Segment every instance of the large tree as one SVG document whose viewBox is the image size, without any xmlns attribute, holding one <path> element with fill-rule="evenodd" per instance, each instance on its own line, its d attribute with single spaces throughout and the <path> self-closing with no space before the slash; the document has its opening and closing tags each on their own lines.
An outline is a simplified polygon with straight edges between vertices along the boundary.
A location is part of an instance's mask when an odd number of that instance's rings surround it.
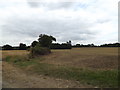
<svg viewBox="0 0 120 90">
<path fill-rule="evenodd" d="M 56 41 L 56 38 L 52 37 L 54 36 L 49 36 L 44 34 L 40 34 L 39 37 L 39 39 L 38 40 L 41 46 L 44 47 L 50 48 L 50 47 L 52 43 L 52 41 Z"/>
</svg>

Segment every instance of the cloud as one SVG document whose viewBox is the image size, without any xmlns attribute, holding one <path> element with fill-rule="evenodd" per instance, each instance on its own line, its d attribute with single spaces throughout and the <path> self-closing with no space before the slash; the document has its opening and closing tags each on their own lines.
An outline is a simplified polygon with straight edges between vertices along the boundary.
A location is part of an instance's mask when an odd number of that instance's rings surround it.
<svg viewBox="0 0 120 90">
<path fill-rule="evenodd" d="M 33 7 L 39 7 L 40 5 L 40 3 L 38 2 L 32 2 L 28 1 L 28 3 L 30 6 L 31 7 L 35 8 Z"/>
<path fill-rule="evenodd" d="M 92 34 L 93 36 L 95 33 L 89 30 L 89 23 L 88 25 L 84 23 L 79 21 L 80 22 L 76 22 L 76 19 L 72 19 L 72 20 L 64 18 L 61 19 L 57 18 L 47 18 L 46 16 L 47 20 L 45 19 L 41 16 L 42 17 L 38 19 L 37 17 L 30 19 L 32 18 L 24 18 L 16 17 L 13 19 L 9 19 L 6 24 L 6 25 L 2 27 L 2 30 L 7 33 L 2 34 L 4 35 L 8 35 L 6 34 L 11 33 L 13 32 L 14 33 L 10 35 L 12 35 L 18 37 L 16 36 L 29 37 L 36 38 L 39 34 L 43 33 L 55 36 L 57 39 L 58 37 L 58 41 L 65 42 L 68 40 L 81 40 L 90 39 Z"/>
<path fill-rule="evenodd" d="M 28 1 L 28 5 L 32 8 L 44 8 L 48 10 L 62 9 L 72 9 L 77 5 L 79 4 L 76 2 L 38 2 L 32 1 Z"/>
<path fill-rule="evenodd" d="M 27 0 L 26 2 L 5 2 L 1 3 L 2 5 L 0 8 L 0 13 L 2 13 L 0 16 L 0 30 L 2 30 L 2 39 L 0 38 L 2 41 L 1 45 L 8 43 L 12 45 L 17 45 L 21 42 L 25 42 L 28 46 L 34 40 L 38 38 L 39 34 L 46 34 L 55 36 L 58 42 L 65 42 L 69 40 L 72 40 L 73 44 L 79 43 L 88 44 L 86 43 L 91 43 L 100 44 L 108 42 L 116 42 L 117 40 L 118 29 L 117 26 L 117 14 L 118 14 L 116 9 L 117 7 L 117 0 L 107 0 L 105 1 L 101 0 L 95 1 L 97 0 L 87 0 L 87 2 L 84 0 L 80 0 L 80 2 L 32 2 Z"/>
</svg>

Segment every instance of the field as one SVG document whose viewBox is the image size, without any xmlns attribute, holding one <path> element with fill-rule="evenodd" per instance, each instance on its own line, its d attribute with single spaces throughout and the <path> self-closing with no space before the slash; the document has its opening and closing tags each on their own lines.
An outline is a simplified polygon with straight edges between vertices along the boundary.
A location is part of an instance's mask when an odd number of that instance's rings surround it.
<svg viewBox="0 0 120 90">
<path fill-rule="evenodd" d="M 38 75 L 42 75 L 42 78 L 47 78 L 45 82 L 41 87 L 43 87 L 47 85 L 50 87 L 94 87 L 117 87 L 117 82 L 118 56 L 118 48 L 102 48 L 98 47 L 100 48 L 74 48 L 70 50 L 52 50 L 52 53 L 48 55 L 37 57 L 33 59 L 28 58 L 29 51 L 19 50 L 13 51 L 15 50 L 7 51 L 2 51 L 3 65 L 3 82 L 5 88 L 7 86 L 4 83 L 8 83 L 8 79 L 13 78 L 10 80 L 14 79 L 18 79 L 18 76 L 17 78 L 10 76 L 15 74 L 9 71 L 12 71 L 8 66 L 12 68 L 12 69 L 16 69 L 22 73 L 24 73 L 32 75 L 32 76 L 37 75 L 36 77 L 38 77 Z M 49 79 L 52 79 L 53 83 L 53 84 L 58 83 L 56 86 L 52 85 L 52 82 L 50 82 L 51 84 L 51 86 L 48 85 Z M 57 82 L 56 79 L 60 79 L 61 80 Z M 39 85 L 37 86 L 32 85 L 34 86 L 32 87 L 39 87 Z M 27 86 L 28 85 L 24 86 L 22 87 L 27 87 Z M 18 84 L 16 87 L 19 86 Z M 7 71 L 8 69 L 9 73 Z M 22 80 L 21 83 L 23 83 Z M 15 85 L 12 86 L 15 87 Z M 7 74 L 12 74 L 10 75 Z M 7 77 L 7 81 L 6 79 Z"/>
</svg>

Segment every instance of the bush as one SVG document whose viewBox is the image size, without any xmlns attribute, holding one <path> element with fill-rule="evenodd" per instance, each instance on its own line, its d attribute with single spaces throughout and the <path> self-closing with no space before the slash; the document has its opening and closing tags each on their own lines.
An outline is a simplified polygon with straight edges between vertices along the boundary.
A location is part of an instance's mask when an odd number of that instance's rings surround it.
<svg viewBox="0 0 120 90">
<path fill-rule="evenodd" d="M 46 47 L 41 47 L 39 44 L 37 45 L 36 46 L 31 48 L 30 52 L 30 56 L 35 57 L 35 56 L 46 55 L 50 53 L 51 53 L 50 49 Z"/>
</svg>

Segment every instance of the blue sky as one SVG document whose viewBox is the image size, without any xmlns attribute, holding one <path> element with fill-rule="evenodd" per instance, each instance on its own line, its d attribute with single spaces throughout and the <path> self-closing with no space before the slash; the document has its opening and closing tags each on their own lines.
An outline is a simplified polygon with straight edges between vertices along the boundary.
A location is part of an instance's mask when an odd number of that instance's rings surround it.
<svg viewBox="0 0 120 90">
<path fill-rule="evenodd" d="M 119 0 L 72 0 L 65 0 L 60 0 L 62 1 L 54 0 L 43 0 L 14 0 L 1 0 L 0 3 L 0 33 L 1 31 L 0 40 L 1 40 L 0 45 L 8 44 L 16 46 L 17 45 L 22 42 L 28 45 L 30 45 L 33 40 L 37 40 L 40 33 L 41 34 L 46 34 L 55 36 L 57 40 L 57 42 L 61 43 L 70 40 L 72 41 L 72 44 L 80 43 L 81 44 L 88 44 L 93 43 L 98 45 L 100 44 L 107 43 L 111 43 L 118 42 L 118 2 Z"/>
</svg>

